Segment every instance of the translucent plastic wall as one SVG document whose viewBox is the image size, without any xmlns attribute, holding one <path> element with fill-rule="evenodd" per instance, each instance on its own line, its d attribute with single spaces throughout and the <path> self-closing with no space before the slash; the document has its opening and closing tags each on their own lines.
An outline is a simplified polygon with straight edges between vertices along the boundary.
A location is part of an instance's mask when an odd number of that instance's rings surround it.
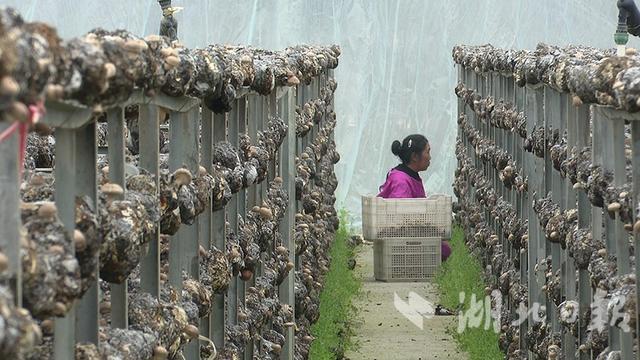
<svg viewBox="0 0 640 360">
<path fill-rule="evenodd" d="M 491 43 L 497 46 L 532 49 L 539 41 L 562 45 L 570 43 L 613 48 L 613 35 L 617 20 L 616 0 L 482 0 L 224 0 L 174 0 L 173 5 L 185 7 L 177 16 L 180 24 L 179 37 L 189 47 L 202 47 L 210 43 L 249 44 L 258 47 L 276 49 L 300 43 L 338 43 L 342 48 L 341 63 L 335 74 L 339 83 L 336 107 L 339 119 L 336 142 L 343 159 L 338 167 L 339 184 L 339 205 L 347 208 L 358 220 L 360 212 L 360 195 L 375 193 L 389 169 L 397 163 L 390 151 L 391 142 L 411 133 L 424 133 L 432 144 L 432 165 L 423 176 L 427 193 L 450 193 L 455 165 L 454 148 L 456 127 L 454 119 L 456 100 L 452 90 L 456 82 L 456 72 L 451 59 L 451 48 L 458 43 L 474 44 Z M 28 20 L 46 21 L 57 27 L 64 38 L 80 35 L 95 27 L 111 29 L 124 28 L 140 35 L 156 34 L 161 16 L 157 0 L 0 0 L 0 4 L 16 7 Z M 638 46 L 640 42 L 632 38 L 630 46 Z"/>
</svg>

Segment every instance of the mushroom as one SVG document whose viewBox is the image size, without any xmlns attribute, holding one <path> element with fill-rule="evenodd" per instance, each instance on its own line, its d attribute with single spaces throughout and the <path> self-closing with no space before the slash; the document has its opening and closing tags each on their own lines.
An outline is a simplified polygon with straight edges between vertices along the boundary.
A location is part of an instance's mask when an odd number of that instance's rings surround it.
<svg viewBox="0 0 640 360">
<path fill-rule="evenodd" d="M 124 193 L 124 192 L 123 188 L 119 185 L 114 183 L 107 183 L 103 185 L 102 185 L 100 189 L 102 193 L 106 195 L 108 203 L 109 202 L 113 200 L 121 198 Z"/>
<path fill-rule="evenodd" d="M 74 234 L 73 238 L 74 240 L 75 250 L 81 252 L 85 250 L 87 246 L 87 242 L 85 237 L 83 233 L 80 231 L 76 229 L 75 231 L 74 229 Z"/>
<path fill-rule="evenodd" d="M 39 207 L 38 212 L 38 216 L 39 216 L 44 219 L 53 219 L 57 214 L 57 208 L 55 204 L 51 202 L 45 202 Z"/>
<path fill-rule="evenodd" d="M 187 185 L 192 182 L 192 176 L 191 172 L 187 169 L 183 168 L 180 168 L 175 171 L 172 175 L 173 180 L 178 186 L 182 186 Z"/>
</svg>

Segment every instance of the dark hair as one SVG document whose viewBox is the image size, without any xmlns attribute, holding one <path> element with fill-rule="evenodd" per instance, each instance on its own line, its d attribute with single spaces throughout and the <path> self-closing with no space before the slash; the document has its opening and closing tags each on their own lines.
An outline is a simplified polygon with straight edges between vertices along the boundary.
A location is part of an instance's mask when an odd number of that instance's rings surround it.
<svg viewBox="0 0 640 360">
<path fill-rule="evenodd" d="M 395 140 L 392 144 L 391 150 L 394 155 L 398 156 L 405 165 L 410 163 L 412 154 L 415 153 L 419 154 L 422 153 L 428 144 L 428 140 L 425 136 L 418 134 L 414 134 L 406 137 L 402 142 Z"/>
</svg>

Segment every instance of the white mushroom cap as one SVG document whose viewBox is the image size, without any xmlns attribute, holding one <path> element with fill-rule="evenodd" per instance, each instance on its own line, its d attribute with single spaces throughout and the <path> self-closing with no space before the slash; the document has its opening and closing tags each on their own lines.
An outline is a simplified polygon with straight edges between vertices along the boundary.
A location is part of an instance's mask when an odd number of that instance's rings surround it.
<svg viewBox="0 0 640 360">
<path fill-rule="evenodd" d="M 261 216 L 262 217 L 267 220 L 271 220 L 273 218 L 273 214 L 271 209 L 267 207 L 263 207 L 261 208 L 260 208 L 259 212 Z"/>
<path fill-rule="evenodd" d="M 167 359 L 168 355 L 168 352 L 166 348 L 162 346 L 156 346 L 153 351 L 153 359 L 156 360 L 162 360 Z"/>
<path fill-rule="evenodd" d="M 18 94 L 20 90 L 20 87 L 13 77 L 9 76 L 4 76 L 0 81 L 0 94 L 6 96 L 14 96 Z"/>
<path fill-rule="evenodd" d="M 612 202 L 614 203 L 609 204 L 607 208 L 609 212 L 616 212 L 620 210 L 621 208 L 621 204 L 617 202 Z"/>
<path fill-rule="evenodd" d="M 40 207 L 38 210 L 38 214 L 40 217 L 47 218 L 47 219 L 55 217 L 57 214 L 57 209 L 56 205 L 52 202 L 44 202 Z"/>
<path fill-rule="evenodd" d="M 106 79 L 109 79 L 114 78 L 117 72 L 116 66 L 112 63 L 110 62 L 108 62 L 104 64 L 103 67 L 105 74 Z"/>
<path fill-rule="evenodd" d="M 186 185 L 192 182 L 192 175 L 190 171 L 185 168 L 181 168 L 176 170 L 173 174 L 173 178 L 175 183 L 179 185 Z"/>
<path fill-rule="evenodd" d="M 165 61 L 169 68 L 174 68 L 180 64 L 181 60 L 179 57 L 172 55 L 165 57 Z"/>
<path fill-rule="evenodd" d="M 288 263 L 287 261 L 286 267 L 286 271 L 288 272 L 293 269 L 295 265 L 294 264 L 293 262 L 289 261 Z"/>
<path fill-rule="evenodd" d="M 183 330 L 184 333 L 191 338 L 197 338 L 199 335 L 199 329 L 195 326 L 191 324 L 190 324 L 186 326 L 185 327 Z"/>
<path fill-rule="evenodd" d="M 283 246 L 279 246 L 276 248 L 276 252 L 281 255 L 286 255 L 287 253 L 287 249 Z"/>
<path fill-rule="evenodd" d="M 296 76 L 289 76 L 287 80 L 287 85 L 290 86 L 295 86 L 300 84 L 300 81 L 298 77 Z"/>
<path fill-rule="evenodd" d="M 101 191 L 105 194 L 110 197 L 123 195 L 124 194 L 124 190 L 123 189 L 120 185 L 113 183 L 107 183 L 101 186 Z"/>
<path fill-rule="evenodd" d="M 74 238 L 75 250 L 78 251 L 83 251 L 86 249 L 87 243 L 86 239 L 83 233 L 77 229 L 75 229 L 74 232 Z"/>
<path fill-rule="evenodd" d="M 48 84 L 45 88 L 45 92 L 47 99 L 54 100 L 59 100 L 63 98 L 64 96 L 64 87 L 58 84 Z"/>
<path fill-rule="evenodd" d="M 166 58 L 166 57 L 173 56 L 178 56 L 178 54 L 177 50 L 171 47 L 165 47 L 160 50 L 161 55 Z"/>
<path fill-rule="evenodd" d="M 125 41 L 124 45 L 124 49 L 130 52 L 135 53 L 140 53 L 148 49 L 148 45 L 147 44 L 144 40 L 140 39 L 131 39 L 133 40 L 129 40 Z"/>
</svg>

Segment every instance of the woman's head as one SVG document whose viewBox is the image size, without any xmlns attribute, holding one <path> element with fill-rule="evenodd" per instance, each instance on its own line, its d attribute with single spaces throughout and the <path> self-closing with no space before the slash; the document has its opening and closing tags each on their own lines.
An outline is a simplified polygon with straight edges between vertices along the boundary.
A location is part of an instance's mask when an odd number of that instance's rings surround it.
<svg viewBox="0 0 640 360">
<path fill-rule="evenodd" d="M 430 164 L 430 146 L 428 140 L 423 135 L 417 134 L 407 136 L 402 142 L 397 140 L 392 143 L 392 153 L 400 158 L 403 164 L 409 166 L 416 171 L 423 171 L 427 169 Z"/>
</svg>

